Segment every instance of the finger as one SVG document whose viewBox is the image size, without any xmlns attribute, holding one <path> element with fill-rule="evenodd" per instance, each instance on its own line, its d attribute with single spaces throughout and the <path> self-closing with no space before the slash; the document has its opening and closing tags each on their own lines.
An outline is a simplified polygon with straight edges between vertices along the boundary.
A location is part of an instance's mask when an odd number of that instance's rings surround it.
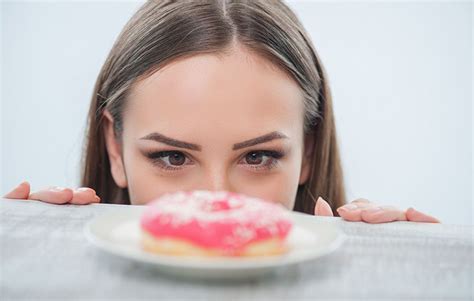
<svg viewBox="0 0 474 301">
<path fill-rule="evenodd" d="M 75 189 L 73 192 L 73 196 L 70 202 L 72 204 L 81 205 L 85 205 L 93 203 L 100 203 L 100 199 L 96 194 L 95 190 L 86 187 L 82 187 L 82 188 Z"/>
<path fill-rule="evenodd" d="M 434 217 L 428 215 L 416 210 L 415 209 L 410 207 L 406 212 L 406 216 L 408 221 L 417 222 L 437 223 L 440 223 L 440 221 Z"/>
<path fill-rule="evenodd" d="M 56 187 L 50 187 L 52 188 L 41 190 L 35 192 L 30 195 L 29 199 L 42 201 L 45 202 L 56 204 L 64 204 L 70 202 L 73 196 L 73 192 L 72 190 L 68 188 Z"/>
<path fill-rule="evenodd" d="M 362 214 L 365 210 L 373 210 L 373 208 L 378 207 L 377 204 L 372 202 L 367 199 L 363 198 L 359 198 L 354 200 L 350 203 L 340 207 L 336 210 L 342 218 L 348 221 L 365 221 Z"/>
<path fill-rule="evenodd" d="M 377 206 L 361 210 L 361 220 L 368 223 L 384 223 L 398 221 L 406 221 L 406 216 L 404 211 L 392 206 Z"/>
<path fill-rule="evenodd" d="M 347 204 L 345 205 L 340 207 L 336 210 L 340 216 L 344 219 L 348 221 L 352 221 L 356 222 L 357 221 L 361 221 L 361 208 L 360 208 L 355 204 Z"/>
<path fill-rule="evenodd" d="M 376 205 L 368 200 L 366 199 L 360 198 L 355 200 L 350 203 L 340 207 L 337 210 L 338 214 L 344 219 L 348 221 L 362 221 L 361 214 L 362 210 L 369 208 L 375 207 Z"/>
<path fill-rule="evenodd" d="M 372 204 L 372 202 L 367 199 L 363 198 L 359 198 L 357 199 L 352 201 L 351 203 L 354 204 L 359 205 L 368 204 Z"/>
<path fill-rule="evenodd" d="M 29 183 L 25 181 L 20 184 L 11 191 L 5 195 L 4 196 L 5 198 L 16 199 L 24 199 L 24 200 L 28 199 L 28 197 L 30 193 L 30 185 Z"/>
<path fill-rule="evenodd" d="M 320 196 L 317 200 L 314 211 L 314 215 L 319 216 L 334 216 L 331 208 L 329 204 L 321 197 Z"/>
</svg>

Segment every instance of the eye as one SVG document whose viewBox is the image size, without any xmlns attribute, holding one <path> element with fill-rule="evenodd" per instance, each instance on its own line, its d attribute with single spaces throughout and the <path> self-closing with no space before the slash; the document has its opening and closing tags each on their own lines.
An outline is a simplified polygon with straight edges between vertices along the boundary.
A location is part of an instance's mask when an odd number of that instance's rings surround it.
<svg viewBox="0 0 474 301">
<path fill-rule="evenodd" d="M 177 151 L 161 151 L 157 152 L 151 152 L 146 155 L 153 163 L 164 169 L 171 170 L 181 169 L 182 166 L 192 164 L 192 162 L 184 153 Z"/>
<path fill-rule="evenodd" d="M 171 166 L 172 165 L 179 166 L 184 164 L 186 160 L 186 158 L 184 155 L 184 154 L 177 152 L 173 152 L 171 153 L 166 155 L 165 157 L 169 158 L 167 160 Z"/>
<path fill-rule="evenodd" d="M 246 154 L 240 164 L 248 165 L 251 168 L 258 170 L 264 169 L 269 170 L 275 167 L 279 161 L 284 155 L 283 153 L 278 151 L 273 151 L 261 150 L 259 151 L 252 151 Z"/>
<path fill-rule="evenodd" d="M 263 161 L 263 153 L 261 152 L 254 152 L 247 154 L 245 158 L 247 164 L 256 165 L 258 165 L 262 163 Z"/>
</svg>

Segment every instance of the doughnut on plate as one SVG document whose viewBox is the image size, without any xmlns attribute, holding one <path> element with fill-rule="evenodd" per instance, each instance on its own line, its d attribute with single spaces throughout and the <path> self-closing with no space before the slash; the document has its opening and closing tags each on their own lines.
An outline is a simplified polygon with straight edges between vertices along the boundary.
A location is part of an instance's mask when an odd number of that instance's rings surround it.
<svg viewBox="0 0 474 301">
<path fill-rule="evenodd" d="M 291 266 L 325 259 L 321 257 L 334 251 L 345 241 L 345 236 L 331 220 L 334 218 L 318 217 L 291 211 L 290 216 L 294 224 L 287 241 L 289 250 L 286 254 L 261 257 L 190 257 L 152 254 L 141 249 L 139 221 L 145 206 L 117 206 L 121 209 L 114 209 L 93 219 L 84 226 L 84 233 L 90 243 L 107 253 L 138 262 L 155 268 L 164 273 L 182 277 L 210 279 L 244 279 L 260 277 L 278 271 L 284 272 Z"/>
</svg>

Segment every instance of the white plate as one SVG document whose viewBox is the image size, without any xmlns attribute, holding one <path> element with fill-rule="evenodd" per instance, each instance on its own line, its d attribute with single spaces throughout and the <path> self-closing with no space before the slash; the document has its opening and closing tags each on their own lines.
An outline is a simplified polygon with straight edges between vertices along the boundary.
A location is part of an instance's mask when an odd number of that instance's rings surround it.
<svg viewBox="0 0 474 301">
<path fill-rule="evenodd" d="M 333 224 L 309 215 L 294 212 L 290 215 L 295 224 L 289 235 L 288 240 L 290 251 L 283 255 L 254 258 L 234 258 L 222 257 L 214 258 L 192 257 L 183 257 L 151 254 L 141 249 L 140 244 L 140 238 L 139 219 L 145 207 L 139 206 L 131 206 L 126 210 L 115 210 L 97 217 L 88 223 L 83 231 L 90 242 L 102 250 L 119 256 L 155 266 L 163 272 L 181 276 L 203 278 L 226 279 L 249 278 L 263 275 L 280 268 L 314 260 L 335 250 L 341 245 L 345 237 L 337 227 Z"/>
</svg>

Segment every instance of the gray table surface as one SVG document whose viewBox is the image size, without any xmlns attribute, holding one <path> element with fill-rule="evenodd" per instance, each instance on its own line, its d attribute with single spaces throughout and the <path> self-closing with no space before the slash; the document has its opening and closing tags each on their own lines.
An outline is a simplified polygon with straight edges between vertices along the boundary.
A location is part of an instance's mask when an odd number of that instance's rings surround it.
<svg viewBox="0 0 474 301">
<path fill-rule="evenodd" d="M 394 300 L 473 300 L 473 226 L 400 222 L 374 225 L 358 222 L 348 222 L 333 217 L 315 217 L 338 225 L 348 237 L 342 246 L 337 251 L 314 262 L 289 268 L 260 279 L 234 282 L 220 282 L 205 280 L 188 280 L 170 277 L 142 264 L 109 255 L 97 249 L 87 241 L 83 233 L 83 227 L 91 218 L 110 210 L 127 210 L 128 206 L 97 204 L 84 206 L 47 204 L 39 202 L 0 199 L 0 238 L 1 248 L 0 295 L 2 300 L 19 299 L 99 299 L 214 300 L 313 300 L 317 299 Z"/>
</svg>

